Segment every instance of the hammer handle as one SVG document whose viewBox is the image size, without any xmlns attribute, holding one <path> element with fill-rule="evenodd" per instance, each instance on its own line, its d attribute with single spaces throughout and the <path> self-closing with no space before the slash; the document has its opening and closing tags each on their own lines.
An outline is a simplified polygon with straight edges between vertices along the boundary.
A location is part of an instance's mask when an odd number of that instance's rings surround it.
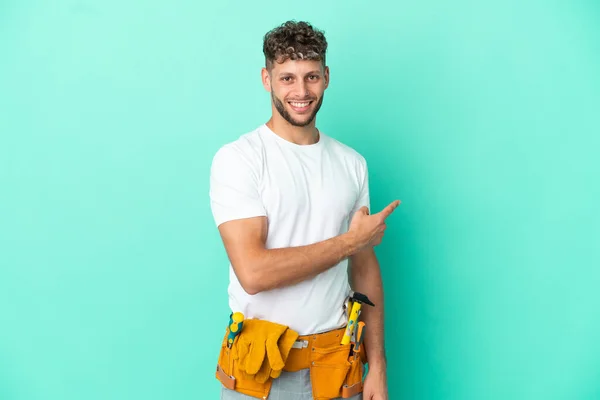
<svg viewBox="0 0 600 400">
<path fill-rule="evenodd" d="M 346 330 L 341 342 L 342 346 L 347 344 L 350 343 L 351 337 L 357 323 L 358 317 L 361 307 L 360 301 L 353 301 L 352 309 Z"/>
</svg>

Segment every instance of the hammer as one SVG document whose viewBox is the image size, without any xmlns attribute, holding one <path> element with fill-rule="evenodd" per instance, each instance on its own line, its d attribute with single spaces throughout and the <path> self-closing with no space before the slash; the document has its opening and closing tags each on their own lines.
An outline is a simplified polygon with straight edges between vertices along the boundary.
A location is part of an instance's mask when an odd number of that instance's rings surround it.
<svg viewBox="0 0 600 400">
<path fill-rule="evenodd" d="M 349 319 L 347 327 L 341 342 L 342 346 L 350 343 L 352 335 L 356 326 L 358 318 L 360 314 L 362 305 L 363 303 L 371 306 L 375 306 L 368 298 L 367 296 L 361 293 L 357 292 L 351 291 L 350 300 L 352 304 L 352 308 Z"/>
</svg>

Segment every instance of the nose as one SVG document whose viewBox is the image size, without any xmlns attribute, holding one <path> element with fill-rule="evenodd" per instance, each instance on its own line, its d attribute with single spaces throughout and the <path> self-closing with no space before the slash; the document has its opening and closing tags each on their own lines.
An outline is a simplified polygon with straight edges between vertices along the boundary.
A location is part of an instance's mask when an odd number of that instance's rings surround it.
<svg viewBox="0 0 600 400">
<path fill-rule="evenodd" d="M 296 89 L 300 98 L 305 98 L 309 97 L 309 93 L 308 86 L 306 82 L 302 80 L 300 80 L 298 85 Z"/>
</svg>

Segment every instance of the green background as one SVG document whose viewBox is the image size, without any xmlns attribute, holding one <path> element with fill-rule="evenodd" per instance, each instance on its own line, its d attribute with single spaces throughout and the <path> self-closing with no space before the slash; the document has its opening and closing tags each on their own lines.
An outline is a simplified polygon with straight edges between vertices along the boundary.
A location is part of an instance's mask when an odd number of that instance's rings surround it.
<svg viewBox="0 0 600 400">
<path fill-rule="evenodd" d="M 247 2 L 149 1 L 1 1 L 0 11 L 0 400 L 217 399 L 220 392 L 214 373 L 219 342 L 227 322 L 227 260 L 211 216 L 208 198 L 208 173 L 212 155 L 221 146 L 269 119 L 269 94 L 261 87 L 262 34 L 287 19 L 307 19 L 327 32 L 331 81 L 318 122 L 320 129 L 361 151 L 370 164 L 373 209 L 379 209 L 396 197 L 404 202 L 391 218 L 384 243 L 378 248 L 386 289 L 386 319 L 391 399 L 600 399 L 600 222 L 598 213 L 600 128 L 600 4 L 594 1 L 361 1 Z"/>
</svg>

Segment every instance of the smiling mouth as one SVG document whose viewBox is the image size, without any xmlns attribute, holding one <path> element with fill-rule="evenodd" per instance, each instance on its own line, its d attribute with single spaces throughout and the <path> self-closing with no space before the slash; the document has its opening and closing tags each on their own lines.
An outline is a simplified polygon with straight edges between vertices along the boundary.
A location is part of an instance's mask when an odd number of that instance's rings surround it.
<svg viewBox="0 0 600 400">
<path fill-rule="evenodd" d="M 296 101 L 288 101 L 288 103 L 292 108 L 294 111 L 299 112 L 303 112 L 308 110 L 313 101 L 309 101 L 304 101 L 300 102 Z"/>
</svg>

